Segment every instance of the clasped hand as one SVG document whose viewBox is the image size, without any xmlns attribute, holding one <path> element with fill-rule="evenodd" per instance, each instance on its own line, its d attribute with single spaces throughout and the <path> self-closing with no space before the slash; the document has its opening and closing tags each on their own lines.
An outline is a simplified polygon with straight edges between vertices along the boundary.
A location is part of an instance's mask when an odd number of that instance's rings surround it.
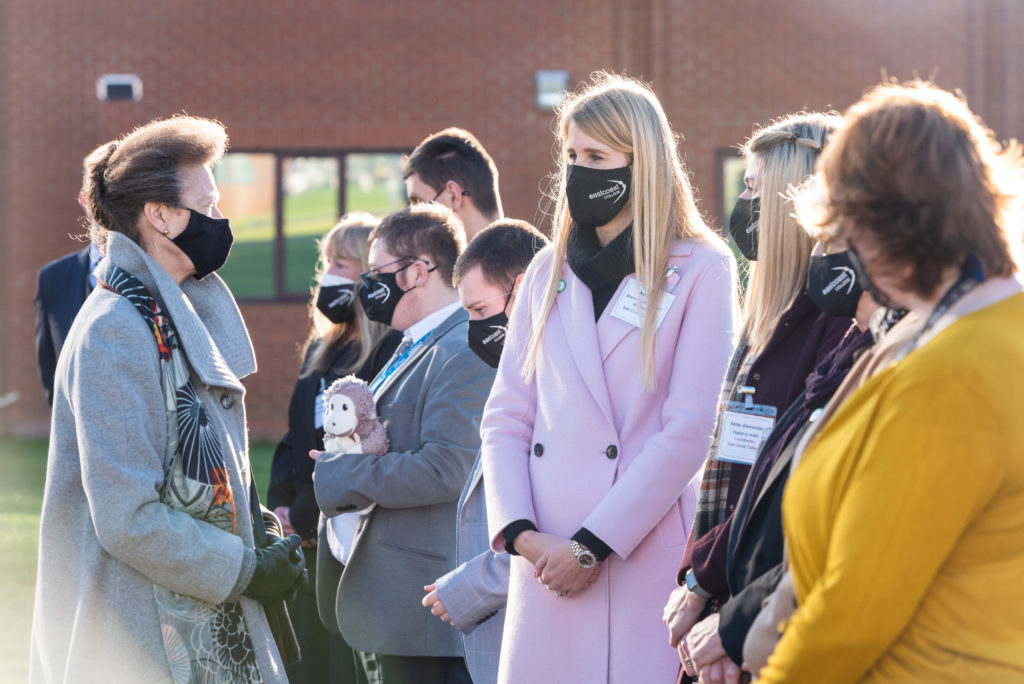
<svg viewBox="0 0 1024 684">
<path fill-rule="evenodd" d="M 571 541 L 554 535 L 529 530 L 522 533 L 516 538 L 515 545 L 516 551 L 535 566 L 535 578 L 548 589 L 564 597 L 574 596 L 595 582 L 601 573 L 601 563 L 590 569 L 580 568 L 571 549 Z"/>
</svg>

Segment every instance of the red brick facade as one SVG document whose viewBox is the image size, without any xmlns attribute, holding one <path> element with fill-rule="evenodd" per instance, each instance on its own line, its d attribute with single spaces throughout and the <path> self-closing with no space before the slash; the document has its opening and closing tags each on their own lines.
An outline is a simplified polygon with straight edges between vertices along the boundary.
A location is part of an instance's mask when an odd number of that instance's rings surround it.
<svg viewBox="0 0 1024 684">
<path fill-rule="evenodd" d="M 533 74 L 540 69 L 566 69 L 574 84 L 601 67 L 651 79 L 676 129 L 686 136 L 682 148 L 706 212 L 713 218 L 719 211 L 716 152 L 744 140 L 753 124 L 798 109 L 844 108 L 885 73 L 901 78 L 934 75 L 940 86 L 963 89 L 973 107 L 1001 137 L 1024 137 L 1024 94 L 1015 69 L 1023 63 L 1024 8 L 1015 0 L 782 0 L 775 2 L 716 0 L 522 0 L 342 2 L 268 0 L 154 3 L 119 0 L 9 0 L 0 5 L 0 307 L 0 396 L 14 402 L 0 410 L 0 435 L 44 435 L 48 429 L 48 411 L 37 377 L 33 348 L 33 295 L 38 267 L 76 247 L 67 234 L 79 232 L 76 196 L 82 157 L 96 145 L 154 117 L 183 112 L 222 119 L 235 147 L 249 149 L 409 149 L 427 134 L 453 124 L 475 132 L 499 166 L 506 214 L 544 224 L 538 189 L 552 168 L 552 116 L 534 108 Z M 249 419 L 254 438 L 277 438 L 283 431 L 286 405 L 297 368 L 296 344 L 307 334 L 303 305 L 259 303 L 242 306 L 257 352 L 259 372 L 247 381 Z M 138 73 L 146 93 L 140 102 L 98 102 L 94 80 L 105 73 Z"/>
</svg>

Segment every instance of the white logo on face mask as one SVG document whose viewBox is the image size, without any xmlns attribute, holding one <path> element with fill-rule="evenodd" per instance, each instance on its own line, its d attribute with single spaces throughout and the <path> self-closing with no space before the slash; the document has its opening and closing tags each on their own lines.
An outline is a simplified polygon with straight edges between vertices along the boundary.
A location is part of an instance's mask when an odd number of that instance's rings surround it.
<svg viewBox="0 0 1024 684">
<path fill-rule="evenodd" d="M 505 326 L 490 326 L 491 329 L 495 331 L 482 340 L 483 344 L 488 344 L 502 339 L 506 336 L 507 330 Z"/>
<path fill-rule="evenodd" d="M 840 266 L 838 267 L 833 267 L 832 271 L 838 271 L 841 273 L 833 279 L 823 290 L 823 294 L 829 294 L 834 290 L 838 290 L 845 286 L 846 288 L 846 295 L 850 293 L 855 283 L 855 278 L 853 270 L 848 267 Z"/>
<path fill-rule="evenodd" d="M 625 182 L 617 180 L 610 181 L 613 185 L 603 190 L 588 195 L 588 199 L 609 199 L 613 203 L 619 200 L 625 193 L 627 189 Z"/>
<path fill-rule="evenodd" d="M 753 232 L 756 231 L 759 225 L 759 221 L 755 221 L 749 225 L 745 231 L 745 234 L 749 235 Z"/>
<path fill-rule="evenodd" d="M 339 306 L 347 304 L 353 301 L 353 293 L 349 290 L 344 290 L 333 300 L 329 302 L 328 306 L 331 307 Z"/>
<path fill-rule="evenodd" d="M 389 298 L 391 293 L 389 286 L 383 283 L 378 283 L 376 289 L 368 295 L 368 299 L 373 300 L 379 300 L 380 303 L 386 302 Z"/>
</svg>

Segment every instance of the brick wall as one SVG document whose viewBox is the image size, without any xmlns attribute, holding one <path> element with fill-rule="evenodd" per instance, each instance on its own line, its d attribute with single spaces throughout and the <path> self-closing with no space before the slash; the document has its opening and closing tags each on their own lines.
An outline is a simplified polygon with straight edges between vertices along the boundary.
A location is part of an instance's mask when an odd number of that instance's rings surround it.
<svg viewBox="0 0 1024 684">
<path fill-rule="evenodd" d="M 222 119 L 238 148 L 411 148 L 428 133 L 453 124 L 475 132 L 497 161 L 506 214 L 543 223 L 538 191 L 552 167 L 552 116 L 534 108 L 533 73 L 542 69 L 568 69 L 574 84 L 599 67 L 620 70 L 652 80 L 674 125 L 686 138 L 682 148 L 706 213 L 717 214 L 715 151 L 742 142 L 754 124 L 797 109 L 844 108 L 886 71 L 892 76 L 935 75 L 941 86 L 963 88 L 975 109 L 1004 137 L 1024 135 L 1024 95 L 1014 77 L 1022 56 L 1017 37 L 1024 32 L 1024 12 L 1014 0 L 858 0 L 789 0 L 770 3 L 681 0 L 495 1 L 281 2 L 277 0 L 153 3 L 107 0 L 73 4 L 60 0 L 10 0 L 0 5 L 0 316 L 0 396 L 17 391 L 18 400 L 0 411 L 0 434 L 41 435 L 48 431 L 48 411 L 38 382 L 34 358 L 32 298 L 38 267 L 76 247 L 67 234 L 79 231 L 76 198 L 82 157 L 96 145 L 154 117 L 183 112 Z M 256 348 L 259 372 L 247 381 L 250 424 L 255 437 L 276 438 L 282 433 L 287 402 L 297 368 L 296 345 L 307 333 L 302 304 L 247 304 L 242 307 Z M 94 82 L 101 73 L 138 73 L 146 91 L 141 103 L 99 103 Z"/>
</svg>

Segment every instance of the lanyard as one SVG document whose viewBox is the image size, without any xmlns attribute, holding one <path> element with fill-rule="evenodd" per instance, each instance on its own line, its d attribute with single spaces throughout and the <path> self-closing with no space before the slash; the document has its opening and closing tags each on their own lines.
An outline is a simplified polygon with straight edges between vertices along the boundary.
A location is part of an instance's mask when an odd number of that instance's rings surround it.
<svg viewBox="0 0 1024 684">
<path fill-rule="evenodd" d="M 952 307 L 958 301 L 977 286 L 983 279 L 979 269 L 972 268 L 969 264 L 961 276 L 946 292 L 936 305 L 923 326 L 913 337 L 897 358 L 901 359 L 914 350 L 920 340 Z"/>
<path fill-rule="evenodd" d="M 408 358 L 414 350 L 432 336 L 434 331 L 432 330 L 407 348 L 402 354 L 392 359 L 388 366 L 375 377 L 371 382 L 369 386 L 371 392 L 375 392 Z"/>
</svg>

